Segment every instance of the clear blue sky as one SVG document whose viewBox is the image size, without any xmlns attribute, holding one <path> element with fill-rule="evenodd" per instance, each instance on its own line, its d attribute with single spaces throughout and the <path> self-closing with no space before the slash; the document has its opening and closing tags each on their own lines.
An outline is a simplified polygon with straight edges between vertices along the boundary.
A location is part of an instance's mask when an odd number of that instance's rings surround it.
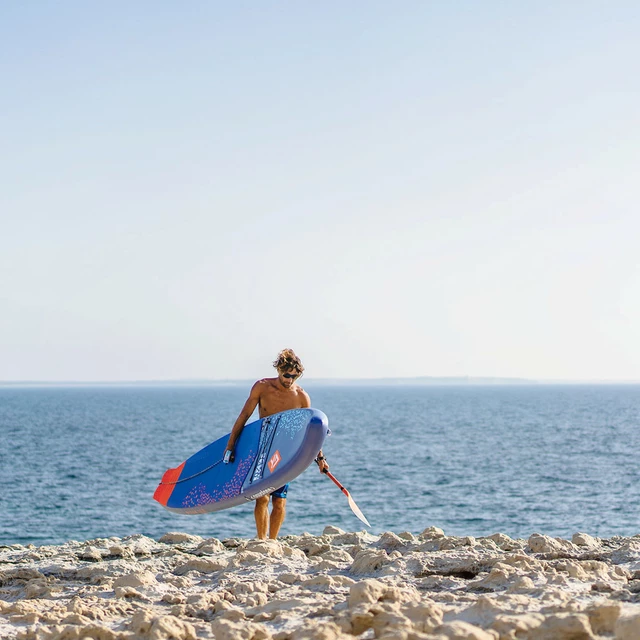
<svg viewBox="0 0 640 640">
<path fill-rule="evenodd" d="M 279 349 L 292 346 L 305 362 L 308 377 L 470 376 L 640 380 L 640 5 L 636 2 L 374 2 L 7 2 L 0 4 L 0 380 L 115 380 L 197 378 L 255 378 L 270 374 L 270 364 Z"/>
</svg>

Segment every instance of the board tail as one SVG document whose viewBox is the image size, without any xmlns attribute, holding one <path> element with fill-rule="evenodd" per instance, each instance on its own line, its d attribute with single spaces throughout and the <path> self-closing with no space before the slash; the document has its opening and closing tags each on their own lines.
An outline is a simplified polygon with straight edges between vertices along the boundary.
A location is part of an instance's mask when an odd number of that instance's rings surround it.
<svg viewBox="0 0 640 640">
<path fill-rule="evenodd" d="M 164 474 L 161 481 L 154 494 L 153 498 L 161 504 L 161 505 L 166 506 L 175 486 L 175 484 L 179 478 L 185 465 L 184 461 L 179 467 L 167 470 Z"/>
</svg>

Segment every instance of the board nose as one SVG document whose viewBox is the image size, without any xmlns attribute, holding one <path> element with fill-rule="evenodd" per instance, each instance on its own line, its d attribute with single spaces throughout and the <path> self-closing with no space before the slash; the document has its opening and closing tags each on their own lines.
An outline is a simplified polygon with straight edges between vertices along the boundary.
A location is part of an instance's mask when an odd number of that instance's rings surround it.
<svg viewBox="0 0 640 640">
<path fill-rule="evenodd" d="M 309 424 L 316 426 L 322 426 L 327 436 L 331 433 L 328 426 L 328 418 L 325 413 L 314 408 L 313 413 Z"/>
</svg>

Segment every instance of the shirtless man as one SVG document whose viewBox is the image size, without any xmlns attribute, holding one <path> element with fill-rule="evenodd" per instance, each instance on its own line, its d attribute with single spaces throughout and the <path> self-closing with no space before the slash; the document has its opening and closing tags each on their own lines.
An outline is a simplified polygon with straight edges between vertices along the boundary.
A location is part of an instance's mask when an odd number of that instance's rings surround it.
<svg viewBox="0 0 640 640">
<path fill-rule="evenodd" d="M 282 411 L 299 408 L 307 408 L 311 406 L 310 396 L 295 382 L 302 375 L 304 368 L 298 356 L 290 349 L 285 349 L 279 353 L 273 364 L 279 376 L 272 378 L 265 378 L 258 381 L 253 385 L 249 396 L 232 429 L 225 453 L 225 460 L 232 460 L 235 444 L 241 432 L 258 405 L 259 417 L 262 418 Z M 268 531 L 270 538 L 276 539 L 285 517 L 288 483 L 271 494 L 272 508 L 270 516 L 268 511 L 269 495 L 256 499 L 254 513 L 258 538 L 265 539 Z M 316 460 L 321 472 L 330 469 L 321 450 Z"/>
</svg>

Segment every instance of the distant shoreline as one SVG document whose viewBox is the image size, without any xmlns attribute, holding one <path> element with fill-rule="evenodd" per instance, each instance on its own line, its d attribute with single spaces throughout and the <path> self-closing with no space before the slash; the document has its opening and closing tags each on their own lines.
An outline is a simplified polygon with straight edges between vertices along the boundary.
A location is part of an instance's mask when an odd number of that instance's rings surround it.
<svg viewBox="0 0 640 640">
<path fill-rule="evenodd" d="M 477 377 L 414 377 L 410 378 L 305 378 L 305 383 L 309 385 L 328 386 L 469 386 L 540 386 L 544 385 L 561 386 L 565 385 L 578 386 L 589 386 L 640 385 L 640 381 L 630 380 L 543 380 L 520 378 Z M 193 387 L 210 386 L 215 387 L 252 385 L 254 379 L 213 380 L 207 379 L 188 379 L 186 380 L 138 380 L 102 381 L 0 381 L 0 387 L 122 387 Z"/>
</svg>

